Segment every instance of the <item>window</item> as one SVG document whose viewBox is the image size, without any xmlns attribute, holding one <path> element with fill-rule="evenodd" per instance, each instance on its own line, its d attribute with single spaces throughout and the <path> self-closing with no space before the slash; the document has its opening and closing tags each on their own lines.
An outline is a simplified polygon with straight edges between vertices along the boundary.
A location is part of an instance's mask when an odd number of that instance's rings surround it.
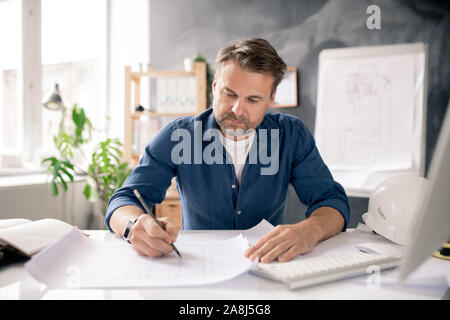
<svg viewBox="0 0 450 320">
<path fill-rule="evenodd" d="M 88 117 L 93 120 L 93 126 L 97 128 L 101 126 L 100 120 L 104 115 L 105 110 L 104 99 L 105 93 L 102 84 L 106 81 L 100 76 L 105 74 L 106 62 L 106 47 L 107 39 L 106 35 L 107 21 L 106 1 L 76 0 L 41 0 L 41 29 L 42 39 L 41 43 L 42 67 L 42 86 L 43 92 L 54 90 L 55 83 L 59 85 L 65 108 L 69 110 L 76 104 L 85 109 Z M 52 139 L 47 138 L 56 134 L 61 120 L 61 112 L 51 111 L 43 108 L 41 125 L 42 143 L 41 154 L 54 154 L 54 145 Z M 66 112 L 66 121 L 70 121 L 70 112 Z"/>
<path fill-rule="evenodd" d="M 19 0 L 0 0 L 0 37 L 1 41 L 0 60 L 0 141 L 1 163 L 10 166 L 18 165 L 18 162 L 23 151 L 23 136 L 22 109 L 20 105 L 20 97 L 19 92 L 20 88 L 18 74 L 18 70 L 21 63 L 20 59 L 21 23 L 21 9 Z"/>
<path fill-rule="evenodd" d="M 128 65 L 146 64 L 149 60 L 149 0 L 0 0 L 0 103 L 0 174 L 12 174 L 20 172 L 23 168 L 40 169 L 41 159 L 54 153 L 53 135 L 57 132 L 62 113 L 48 110 L 42 107 L 42 98 L 52 90 L 55 84 L 59 85 L 65 107 L 70 110 L 75 103 L 84 108 L 96 129 L 93 137 L 103 138 L 105 134 L 122 139 L 123 135 L 124 67 Z M 66 121 L 70 121 L 70 113 L 66 112 Z"/>
<path fill-rule="evenodd" d="M 150 9 L 148 0 L 113 0 L 110 9 L 110 34 L 111 34 L 109 47 L 110 59 L 110 77 L 108 102 L 110 119 L 109 132 L 110 135 L 123 138 L 124 130 L 124 88 L 125 78 L 124 66 L 131 65 L 134 71 L 138 70 L 138 64 L 142 63 L 144 70 L 149 62 L 150 52 L 150 31 L 149 21 Z M 144 79 L 141 85 L 141 100 L 144 105 L 149 105 L 149 94 L 148 90 L 150 86 Z"/>
</svg>

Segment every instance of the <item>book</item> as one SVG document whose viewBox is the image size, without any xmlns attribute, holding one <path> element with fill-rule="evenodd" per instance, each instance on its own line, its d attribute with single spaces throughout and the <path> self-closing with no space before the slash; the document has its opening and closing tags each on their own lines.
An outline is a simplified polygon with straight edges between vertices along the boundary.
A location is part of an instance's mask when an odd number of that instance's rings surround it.
<svg viewBox="0 0 450 320">
<path fill-rule="evenodd" d="M 26 219 L 0 219 L 0 246 L 10 251 L 13 251 L 25 257 L 30 257 L 38 252 L 50 244 L 58 240 L 64 235 L 72 230 L 74 226 L 60 220 L 48 218 L 34 221 Z"/>
</svg>

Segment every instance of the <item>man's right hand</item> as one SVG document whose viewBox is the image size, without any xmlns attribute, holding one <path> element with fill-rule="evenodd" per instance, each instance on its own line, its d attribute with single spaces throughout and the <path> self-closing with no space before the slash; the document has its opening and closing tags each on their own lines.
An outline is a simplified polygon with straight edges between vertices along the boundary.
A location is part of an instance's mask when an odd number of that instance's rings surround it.
<svg viewBox="0 0 450 320">
<path fill-rule="evenodd" d="M 171 253 L 173 250 L 171 244 L 176 241 L 180 228 L 175 225 L 169 218 L 158 218 L 159 223 L 163 226 L 164 230 L 154 221 L 152 217 L 147 214 L 143 214 L 138 217 L 136 222 L 131 229 L 131 234 L 129 238 L 133 248 L 141 256 L 157 257 Z"/>
</svg>

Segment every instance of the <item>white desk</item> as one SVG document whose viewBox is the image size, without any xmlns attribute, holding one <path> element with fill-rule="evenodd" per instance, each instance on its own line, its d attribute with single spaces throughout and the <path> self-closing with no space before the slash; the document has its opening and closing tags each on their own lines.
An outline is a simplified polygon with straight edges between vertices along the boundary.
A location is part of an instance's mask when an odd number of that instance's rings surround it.
<svg viewBox="0 0 450 320">
<path fill-rule="evenodd" d="M 283 284 L 258 277 L 251 274 L 244 274 L 234 279 L 218 284 L 196 287 L 166 288 L 132 289 L 115 289 L 111 290 L 87 289 L 70 290 L 66 289 L 51 289 L 40 283 L 30 276 L 21 263 L 11 265 L 0 269 L 0 300 L 17 299 L 151 299 L 180 300 L 275 300 L 310 299 L 442 299 L 445 295 L 448 300 L 448 285 L 450 278 L 450 261 L 445 261 L 431 256 L 420 268 L 421 273 L 428 274 L 438 281 L 417 285 L 382 284 L 378 285 L 367 281 L 370 275 L 292 291 L 286 289 Z M 106 239 L 114 235 L 106 231 L 86 231 L 95 239 Z M 220 236 L 228 231 L 215 231 Z"/>
</svg>

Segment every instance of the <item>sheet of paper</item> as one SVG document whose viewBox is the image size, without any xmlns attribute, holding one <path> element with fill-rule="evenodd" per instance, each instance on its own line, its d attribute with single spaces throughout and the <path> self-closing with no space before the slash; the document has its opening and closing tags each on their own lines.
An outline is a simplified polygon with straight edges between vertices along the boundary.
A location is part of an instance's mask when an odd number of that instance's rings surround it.
<svg viewBox="0 0 450 320">
<path fill-rule="evenodd" d="M 423 166 L 425 147 L 425 129 L 424 125 L 425 105 L 423 97 L 426 69 L 426 59 L 425 50 L 421 44 L 412 44 L 407 48 L 403 46 L 377 46 L 362 48 L 326 49 L 322 52 L 320 57 L 315 137 L 317 145 L 323 158 L 336 180 L 340 182 L 348 194 L 354 196 L 369 196 L 371 191 L 382 181 L 394 174 L 402 173 L 423 174 Z"/>
<path fill-rule="evenodd" d="M 252 245 L 256 243 L 260 238 L 270 232 L 274 227 L 271 223 L 264 219 L 262 219 L 260 223 L 255 226 L 254 227 L 244 231 L 243 232 L 242 234 L 246 237 L 250 245 Z"/>
<path fill-rule="evenodd" d="M 207 232 L 207 230 L 194 231 L 190 230 L 186 231 L 182 231 L 183 239 L 187 241 L 200 241 L 223 240 L 233 238 L 241 234 L 246 238 L 250 246 L 254 244 L 263 236 L 272 230 L 274 227 L 271 223 L 264 219 L 262 219 L 258 224 L 251 228 L 246 230 L 214 230 L 214 232 Z"/>
<path fill-rule="evenodd" d="M 322 255 L 334 254 L 342 252 L 358 251 L 356 246 L 363 243 L 384 243 L 400 249 L 401 247 L 383 237 L 374 233 L 365 225 L 362 224 L 355 229 L 346 232 L 342 232 L 328 239 L 318 243 L 314 249 L 309 253 L 297 256 L 294 260 L 299 260 L 306 259 Z"/>
<path fill-rule="evenodd" d="M 11 227 L 17 225 L 23 224 L 31 222 L 31 220 L 25 219 L 0 219 L 0 229 Z"/>
<path fill-rule="evenodd" d="M 184 240 L 181 234 L 177 240 L 176 245 L 182 255 L 182 260 L 175 253 L 155 259 L 139 256 L 128 243 L 116 237 L 105 242 L 84 237 L 76 228 L 55 244 L 45 249 L 30 260 L 25 267 L 35 279 L 52 287 L 69 288 L 112 288 L 161 287 L 203 285 L 224 281 L 235 277 L 248 270 L 253 264 L 242 255 L 248 247 L 248 241 L 241 235 L 225 240 L 202 241 Z"/>
<path fill-rule="evenodd" d="M 450 285 L 450 273 L 448 267 L 448 263 L 444 260 L 439 261 L 438 259 L 430 257 L 426 264 L 419 266 L 417 270 L 406 279 L 405 283 L 400 283 L 398 279 L 399 272 L 398 268 L 381 271 L 374 269 L 370 270 L 365 276 L 349 279 L 348 282 L 360 284 L 365 284 L 372 287 L 379 288 L 382 286 L 402 287 L 400 286 L 419 287 L 427 287 L 430 289 L 440 288 L 444 289 L 443 294 Z"/>
<path fill-rule="evenodd" d="M 278 85 L 275 98 L 274 103 L 278 105 L 296 105 L 297 95 L 296 84 L 297 86 L 296 78 L 295 78 L 297 74 L 295 72 L 291 72 L 287 71 L 282 81 Z"/>
<path fill-rule="evenodd" d="M 339 60 L 324 60 L 322 66 L 322 70 L 327 70 L 322 75 L 322 83 L 328 90 L 322 97 L 323 106 L 329 107 L 321 115 L 325 138 L 321 140 L 321 152 L 331 168 L 345 168 L 369 170 L 375 167 L 388 168 L 410 168 L 412 164 L 411 149 L 414 145 L 414 121 L 415 75 L 416 56 L 412 54 L 387 57 L 356 58 L 343 62 Z"/>
</svg>

